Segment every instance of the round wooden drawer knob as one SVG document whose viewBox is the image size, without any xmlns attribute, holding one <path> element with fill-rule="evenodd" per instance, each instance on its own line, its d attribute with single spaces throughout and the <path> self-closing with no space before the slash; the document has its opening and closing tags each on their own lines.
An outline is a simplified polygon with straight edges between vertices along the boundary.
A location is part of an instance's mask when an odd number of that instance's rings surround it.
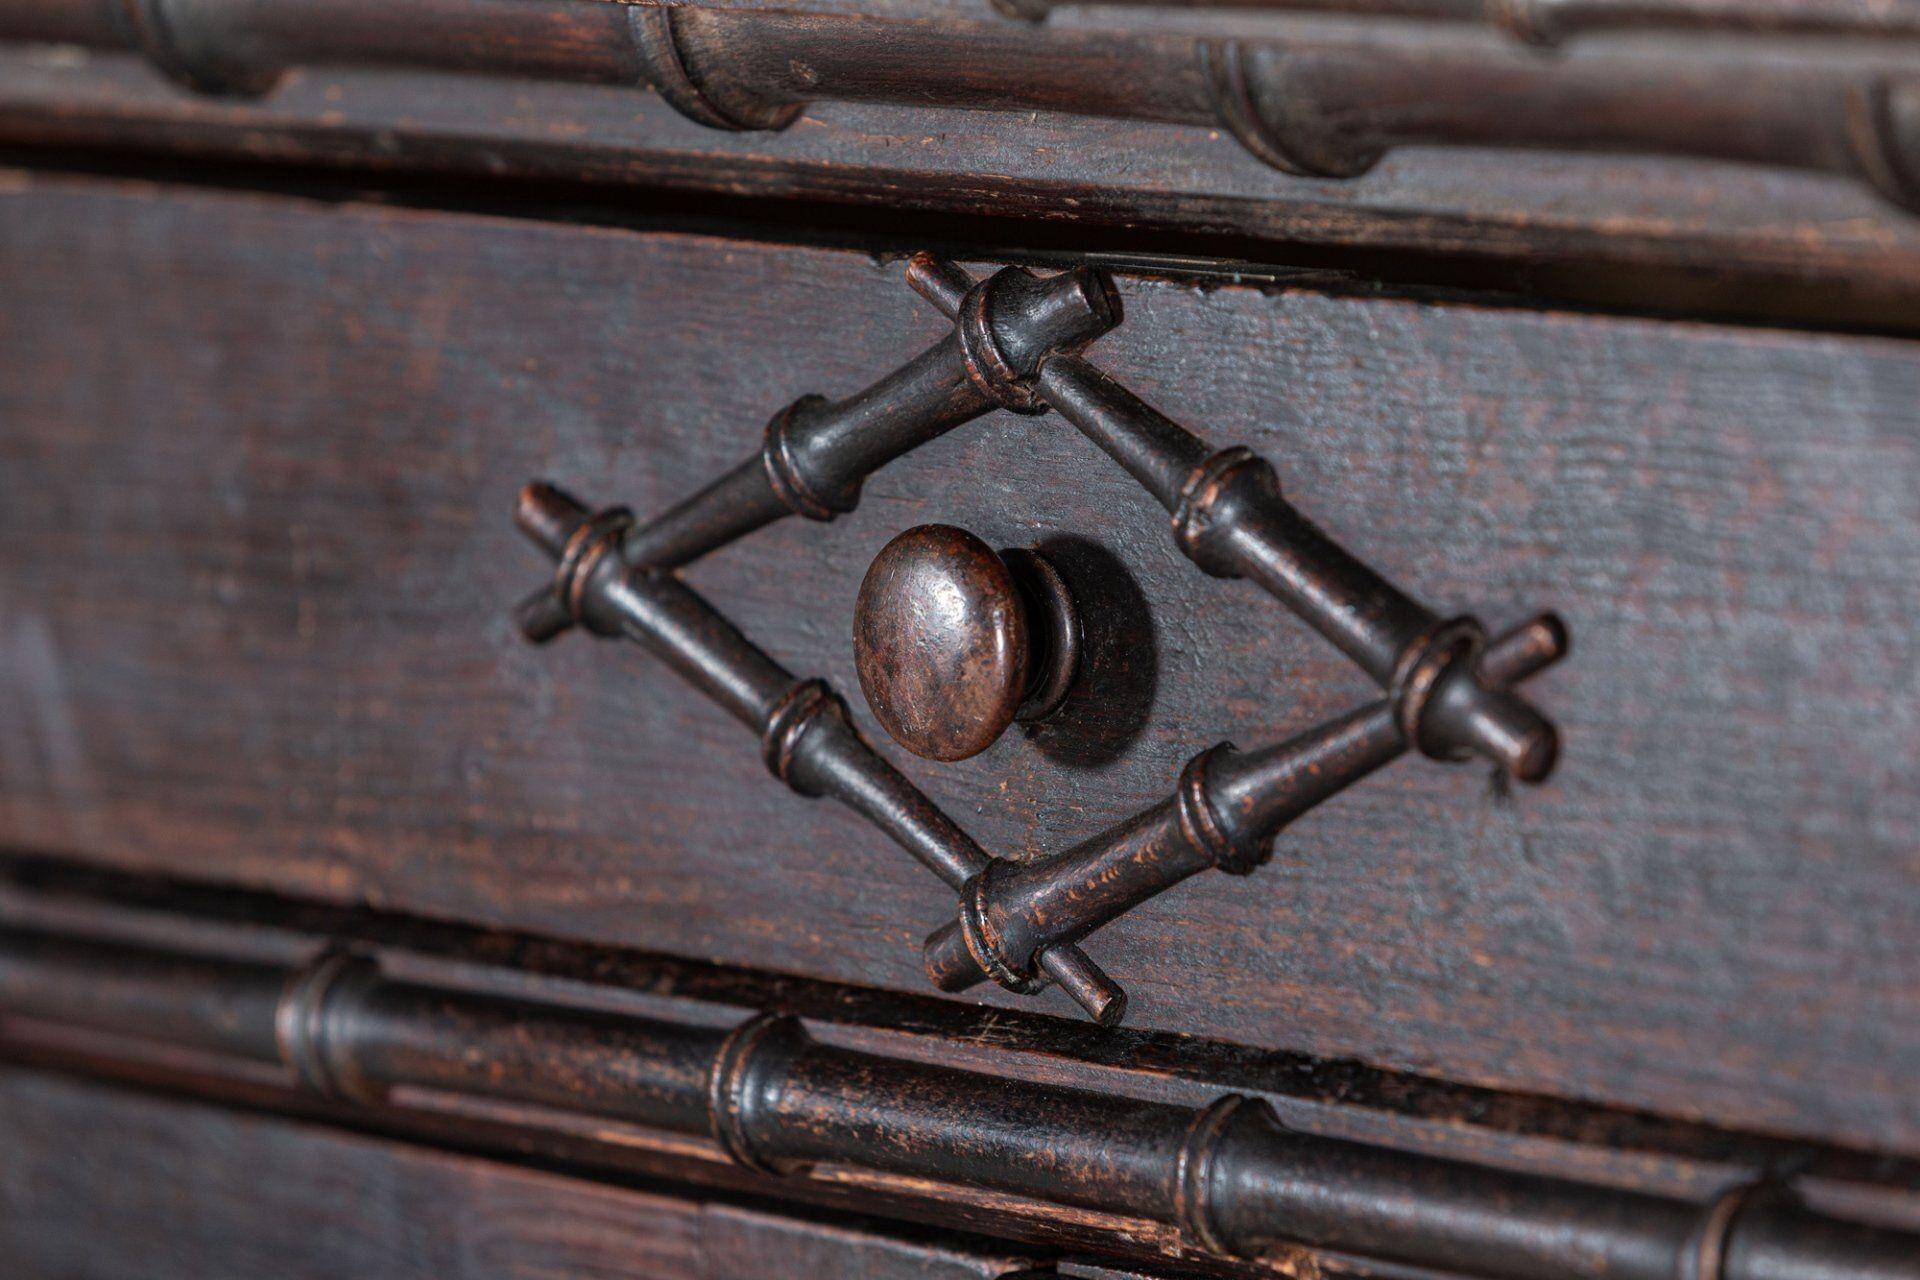
<svg viewBox="0 0 1920 1280">
<path fill-rule="evenodd" d="M 860 683 L 872 711 L 891 736 L 919 757 L 944 761 L 962 760 L 987 749 L 1015 720 L 1036 721 L 1054 712 L 1067 697 L 1078 662 L 1081 629 L 1065 582 L 1043 555 L 1031 550 L 995 551 L 975 535 L 950 525 L 924 525 L 902 532 L 879 553 L 863 580 L 855 612 L 854 649 Z"/>
</svg>

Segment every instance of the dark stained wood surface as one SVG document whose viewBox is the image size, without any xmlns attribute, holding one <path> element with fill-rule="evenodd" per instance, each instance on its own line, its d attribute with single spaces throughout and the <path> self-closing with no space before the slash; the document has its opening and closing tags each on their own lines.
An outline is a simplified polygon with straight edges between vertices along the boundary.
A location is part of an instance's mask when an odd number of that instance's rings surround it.
<svg viewBox="0 0 1920 1280">
<path fill-rule="evenodd" d="M 697 125 L 728 131 L 785 130 L 821 102 L 866 102 L 1004 113 L 986 128 L 1015 137 L 1019 116 L 1042 112 L 1208 128 L 1283 173 L 1342 180 L 1362 175 L 1403 145 L 1581 154 L 1594 151 L 1759 165 L 1867 181 L 1899 207 L 1920 207 L 1912 172 L 1920 144 L 1910 125 L 1915 46 L 1901 34 L 1852 46 L 1819 40 L 1703 38 L 1648 17 L 1615 41 L 1574 38 L 1547 51 L 1560 10 L 1520 2 L 1467 25 L 1402 22 L 1376 12 L 1361 26 L 1271 15 L 1230 30 L 1160 7 L 1152 32 L 1125 31 L 1115 19 L 1031 25 L 998 13 L 977 22 L 952 13 L 932 20 L 733 9 L 725 4 L 615 6 L 588 0 L 529 0 L 507 5 L 422 0 L 398 10 L 373 0 L 143 0 L 137 20 L 37 0 L 0 13 L 0 38 L 58 50 L 137 52 L 171 80 L 197 93 L 266 97 L 296 68 L 368 67 L 651 89 Z M 1733 5 L 1725 26 L 1744 27 L 1751 16 Z"/>
<path fill-rule="evenodd" d="M 847 1277 L 851 1280 L 962 1280 L 1003 1275 L 1022 1266 L 1017 1255 L 990 1256 L 727 1205 L 666 1197 L 291 1122 L 13 1069 L 0 1069 L 0 1247 L 8 1276 L 23 1280 L 84 1276 L 92 1280 L 256 1280 L 268 1276 L 296 1280 L 765 1280 L 785 1276 Z"/>
<path fill-rule="evenodd" d="M 506 614 L 543 571 L 510 528 L 514 493 L 535 475 L 651 512 L 745 455 L 769 413 L 803 390 L 846 394 L 934 337 L 937 321 L 900 283 L 900 263 L 776 246 L 10 177 L 0 205 L 0 842 L 79 858 L 919 991 L 918 941 L 953 905 L 933 879 L 844 813 L 785 794 L 737 727 L 644 656 L 574 638 L 544 652 L 520 643 Z M 1104 366 L 1208 435 L 1271 453 L 1295 502 L 1408 589 L 1504 623 L 1549 606 L 1571 621 L 1575 655 L 1533 689 L 1568 737 L 1562 772 L 1543 790 L 1507 798 L 1478 771 L 1406 761 L 1305 820 L 1257 877 L 1196 881 L 1088 940 L 1088 950 L 1132 988 L 1136 1024 L 1907 1152 L 1920 1149 L 1916 838 L 1915 474 L 1920 352 L 1901 342 L 1127 279 L 1127 323 L 1095 348 Z M 831 526 L 780 525 L 699 564 L 689 578 L 794 671 L 823 674 L 858 701 L 848 630 L 861 574 L 881 544 L 912 523 L 952 521 L 999 545 L 1041 544 L 1106 612 L 1090 702 L 961 764 L 910 769 L 990 850 L 1054 849 L 1162 796 L 1187 755 L 1224 735 L 1251 745 L 1371 697 L 1340 657 L 1249 588 L 1207 580 L 1180 558 L 1134 484 L 1053 420 L 997 416 L 920 451 L 870 481 L 861 511 Z"/>
<path fill-rule="evenodd" d="M 1242 1094 L 1216 1095 L 1204 1110 L 1026 1080 L 1018 1056 L 1005 1057 L 1002 1070 L 968 1070 L 827 1044 L 792 1016 L 761 1015 L 731 1026 L 635 1018 L 391 979 L 384 962 L 335 950 L 292 971 L 246 959 L 99 944 L 23 930 L 0 936 L 0 1054 L 20 1051 L 19 1037 L 104 1035 L 124 1046 L 108 1071 L 128 1072 L 162 1040 L 224 1074 L 276 1078 L 412 1132 L 445 1119 L 446 1104 L 506 1102 L 508 1115 L 533 1111 L 678 1134 L 767 1179 L 782 1197 L 824 1179 L 863 1175 L 873 1209 L 882 1190 L 904 1187 L 953 1203 L 983 1191 L 1065 1212 L 1083 1226 L 1120 1218 L 1127 1255 L 1151 1239 L 1180 1252 L 1258 1259 L 1287 1276 L 1319 1275 L 1319 1249 L 1379 1262 L 1497 1280 L 1676 1280 L 1676 1259 L 1691 1253 L 1708 1203 L 1694 1196 L 1645 1195 L 1564 1175 L 1525 1177 L 1480 1163 L 1423 1159 L 1396 1147 L 1317 1136 Z M 1920 1279 L 1920 1235 L 1777 1200 L 1749 1204 L 1727 1242 L 1723 1280 L 1827 1280 L 1835 1274 Z M 1752 1166 L 1721 1170 L 1718 1186 L 1751 1189 Z M 601 1148 L 619 1145 L 615 1134 L 597 1122 L 587 1131 Z M 1616 1154 L 1591 1148 L 1570 1155 L 1577 1166 Z M 1896 1163 L 1879 1158 L 1875 1181 L 1897 1179 Z M 965 1054 L 967 1046 L 933 1042 L 934 1055 Z M 991 1220 L 998 1235 L 1014 1220 L 1005 1213 Z"/>
<path fill-rule="evenodd" d="M 1223 132 L 1041 112 L 1010 116 L 929 108 L 827 102 L 783 133 L 720 133 L 685 120 L 653 93 L 623 88 L 331 67 L 295 72 L 265 100 L 210 98 L 185 92 L 133 57 L 0 45 L 0 142 L 29 147 L 44 160 L 72 160 L 77 148 L 339 168 L 353 175 L 517 176 L 602 190 L 615 218 L 667 193 L 695 203 L 740 197 L 823 206 L 815 223 L 849 222 L 876 236 L 900 233 L 899 211 L 930 218 L 998 219 L 989 236 L 1014 244 L 1100 244 L 1120 250 L 1394 270 L 1610 305 L 1769 315 L 1913 329 L 1920 306 L 1920 222 L 1844 176 L 1788 173 L 1753 166 L 1593 153 L 1577 156 L 1407 148 L 1364 176 L 1343 183 L 1289 176 L 1257 161 Z"/>
</svg>

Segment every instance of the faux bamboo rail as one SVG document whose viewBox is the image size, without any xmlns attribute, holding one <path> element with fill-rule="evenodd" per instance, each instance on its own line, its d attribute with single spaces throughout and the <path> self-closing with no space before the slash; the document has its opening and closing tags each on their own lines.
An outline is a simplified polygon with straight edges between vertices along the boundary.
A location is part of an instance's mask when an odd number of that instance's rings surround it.
<svg viewBox="0 0 1920 1280">
<path fill-rule="evenodd" d="M 1814 1213 L 1780 1182 L 1740 1183 L 1706 1204 L 1497 1169 L 1285 1129 L 1263 1102 L 1229 1094 L 1200 1109 L 991 1076 L 822 1044 L 795 1018 L 764 1013 L 731 1028 L 648 1020 L 388 979 L 373 958 L 332 948 L 300 967 L 186 954 L 15 929 L 0 938 L 0 1019 L 13 1016 L 133 1037 L 284 1069 L 303 1086 L 348 1105 L 383 1099 L 394 1086 L 423 1086 L 481 1098 L 532 1103 L 678 1133 L 708 1135 L 732 1161 L 780 1178 L 805 1178 L 815 1164 L 845 1165 L 1176 1225 L 1199 1249 L 1246 1258 L 1294 1243 L 1491 1280 L 1920 1280 L 1920 1237 Z"/>
<path fill-rule="evenodd" d="M 1592 4 L 1410 0 L 1362 6 L 1362 23 L 1275 18 L 1275 35 L 1236 37 L 938 19 L 896 19 L 581 0 L 204 0 L 13 0 L 0 11 L 0 38 L 140 52 L 164 73 L 201 92 L 267 94 L 290 68 L 313 65 L 391 66 L 594 84 L 651 86 L 684 115 L 714 129 L 781 129 L 816 102 L 857 101 L 1023 112 L 1038 110 L 1224 129 L 1261 160 L 1289 172 L 1333 179 L 1360 175 L 1399 145 L 1428 145 L 1648 153 L 1770 165 L 1861 178 L 1904 207 L 1920 207 L 1920 52 L 1898 15 L 1879 21 L 1808 0 L 1788 5 Z M 1581 24 L 1657 29 L 1601 48 L 1540 49 Z M 1804 30 L 1898 36 L 1873 42 L 1802 39 L 1787 59 L 1771 44 Z M 1495 24 L 1430 23 L 1469 11 Z M 1011 0 L 1018 12 L 1050 9 Z"/>
</svg>

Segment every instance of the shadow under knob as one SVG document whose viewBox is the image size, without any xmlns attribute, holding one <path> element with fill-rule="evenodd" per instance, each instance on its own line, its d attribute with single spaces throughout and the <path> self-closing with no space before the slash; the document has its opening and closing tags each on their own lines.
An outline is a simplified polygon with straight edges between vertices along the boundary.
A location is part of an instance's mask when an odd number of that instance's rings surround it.
<svg viewBox="0 0 1920 1280">
<path fill-rule="evenodd" d="M 939 761 L 963 760 L 988 748 L 1015 720 L 1036 721 L 1056 711 L 1068 694 L 1079 659 L 1080 625 L 1066 584 L 1045 557 L 1032 550 L 995 551 L 975 535 L 950 525 L 923 525 L 902 532 L 879 553 L 865 576 L 856 605 L 853 642 L 858 676 L 869 706 L 888 733 L 915 755 Z"/>
</svg>

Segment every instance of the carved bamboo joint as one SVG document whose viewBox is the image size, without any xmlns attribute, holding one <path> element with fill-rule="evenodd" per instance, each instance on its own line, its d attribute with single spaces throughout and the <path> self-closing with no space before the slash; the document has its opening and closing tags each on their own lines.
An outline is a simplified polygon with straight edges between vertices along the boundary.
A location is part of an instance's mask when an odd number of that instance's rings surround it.
<svg viewBox="0 0 1920 1280">
<path fill-rule="evenodd" d="M 686 119 L 719 130 L 782 130 L 815 103 L 839 101 L 1028 112 L 1053 111 L 1223 130 L 1266 165 L 1319 178 L 1353 178 L 1398 146 L 1452 146 L 1652 154 L 1793 168 L 1863 180 L 1909 210 L 1920 204 L 1920 26 L 1906 5 L 1729 4 L 1698 0 L 1387 0 L 1331 24 L 1310 14 L 1265 16 L 1266 32 L 1229 38 L 1169 29 L 1118 31 L 988 22 L 579 0 L 125 0 L 90 5 L 37 0 L 0 8 L 0 37 L 136 52 L 178 83 L 200 92 L 253 95 L 271 92 L 291 68 L 310 65 L 392 66 L 577 83 L 650 87 Z M 1593 27 L 1660 28 L 1649 38 L 1567 48 L 1541 48 Z M 1051 0 L 1001 0 L 1027 17 L 1052 9 Z M 1293 0 L 1270 8 L 1322 9 L 1322 0 Z M 1879 40 L 1819 39 L 1844 32 Z"/>
<path fill-rule="evenodd" d="M 1453 760 L 1473 752 L 1494 761 L 1519 780 L 1538 783 L 1551 772 L 1559 753 L 1554 726 L 1486 669 L 1484 628 L 1473 618 L 1444 619 L 1410 597 L 1332 540 L 1282 496 L 1273 466 L 1242 446 L 1217 450 L 1073 353 L 1063 352 L 1046 359 L 1037 379 L 1038 395 L 1136 478 L 1170 513 L 1175 544 L 1204 571 L 1219 577 L 1245 577 L 1257 583 L 1337 646 L 1388 692 L 1395 720 L 1407 741 L 1432 758 Z M 975 286 L 964 271 L 923 253 L 909 266 L 909 283 L 943 313 L 953 314 Z"/>
<path fill-rule="evenodd" d="M 1025 413 L 1044 412 L 1035 384 L 1040 365 L 1051 356 L 1076 351 L 1120 322 L 1120 301 L 1108 274 L 1085 267 L 1044 278 L 1010 267 L 977 284 L 955 302 L 952 331 L 914 358 L 860 392 L 837 401 L 807 394 L 779 411 L 767 425 L 760 452 L 651 522 L 624 534 L 623 550 L 630 562 L 660 569 L 682 566 L 777 519 L 794 514 L 822 522 L 856 509 L 863 481 L 889 462 L 998 407 Z"/>
<path fill-rule="evenodd" d="M 557 562 L 554 580 L 520 605 L 516 615 L 524 635 L 539 643 L 575 625 L 604 637 L 624 637 L 651 651 L 758 735 L 763 759 L 772 774 L 802 796 L 833 798 L 863 816 L 957 891 L 989 864 L 988 855 L 916 787 L 873 749 L 851 724 L 844 702 L 821 680 L 799 680 L 744 636 L 726 618 L 670 572 L 632 564 L 619 547 L 634 520 L 620 507 L 593 514 L 573 497 L 542 483 L 523 489 L 515 516 L 524 534 Z M 1110 1025 L 1124 1015 L 1125 995 L 1120 986 L 1074 947 L 1044 948 L 1017 989 L 1030 994 L 1053 982 L 1097 1021 Z"/>
<path fill-rule="evenodd" d="M 1292 821 L 1406 753 L 1407 744 L 1389 702 L 1381 701 L 1267 748 L 1242 752 L 1222 742 L 1189 761 L 1171 797 L 1059 855 L 1018 862 L 996 859 L 963 890 L 958 917 L 927 938 L 923 956 L 929 976 L 942 990 L 962 990 L 989 977 L 1030 975 L 1039 950 L 1076 941 L 1193 875 L 1209 869 L 1246 875 L 1270 859 L 1275 839 Z M 1548 614 L 1498 638 L 1489 647 L 1484 667 L 1501 681 L 1523 680 L 1564 656 L 1568 639 L 1560 620 Z"/>
<path fill-rule="evenodd" d="M 638 1017 L 388 977 L 373 959 L 334 947 L 297 966 L 68 938 L 16 927 L 0 938 L 0 1021 L 17 1018 L 186 1048 L 241 1069 L 276 1068 L 293 1084 L 350 1107 L 380 1104 L 389 1124 L 412 1118 L 402 1087 L 520 1103 L 710 1139 L 714 1154 L 773 1180 L 806 1178 L 817 1165 L 850 1166 L 945 1188 L 977 1189 L 1176 1227 L 1195 1251 L 1249 1258 L 1301 1244 L 1433 1273 L 1498 1280 L 1824 1280 L 1841 1275 L 1920 1280 L 1920 1238 L 1818 1213 L 1780 1183 L 1742 1178 L 1705 1203 L 1407 1152 L 1285 1127 L 1267 1102 L 1229 1094 L 1198 1108 L 961 1069 L 822 1043 L 796 1018 L 766 1012 L 734 1027 Z"/>
</svg>

